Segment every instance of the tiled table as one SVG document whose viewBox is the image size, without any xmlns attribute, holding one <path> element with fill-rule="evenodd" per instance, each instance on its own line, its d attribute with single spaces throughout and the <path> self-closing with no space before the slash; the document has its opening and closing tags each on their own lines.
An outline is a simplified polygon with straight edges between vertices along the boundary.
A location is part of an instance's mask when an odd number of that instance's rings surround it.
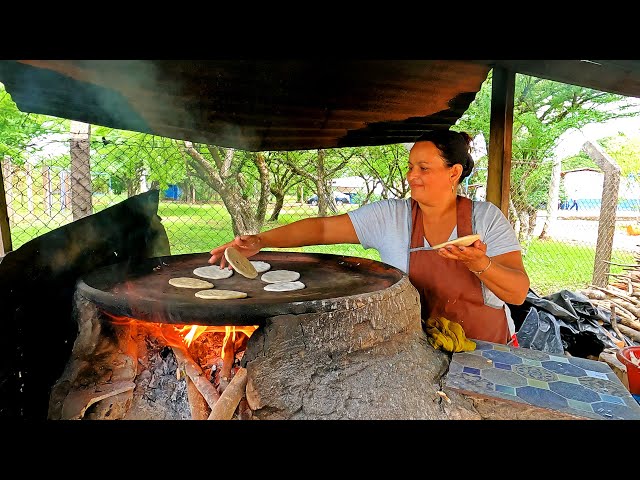
<svg viewBox="0 0 640 480">
<path fill-rule="evenodd" d="M 536 350 L 496 344 L 476 340 L 476 351 L 454 353 L 445 382 L 445 386 L 469 394 L 521 403 L 589 419 L 640 419 L 640 406 L 612 370 L 608 364 L 594 360 L 551 354 Z"/>
</svg>

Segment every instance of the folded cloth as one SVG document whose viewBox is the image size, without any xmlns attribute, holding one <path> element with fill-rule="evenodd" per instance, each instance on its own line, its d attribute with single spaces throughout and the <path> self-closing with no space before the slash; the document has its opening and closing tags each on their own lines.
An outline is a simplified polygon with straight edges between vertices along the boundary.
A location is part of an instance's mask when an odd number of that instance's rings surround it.
<svg viewBox="0 0 640 480">
<path fill-rule="evenodd" d="M 460 324 L 451 321 L 443 317 L 436 318 L 432 317 L 427 320 L 426 327 L 429 343 L 436 349 L 441 349 L 449 352 L 472 351 L 476 349 L 476 343 L 466 338 L 465 332 Z"/>
</svg>

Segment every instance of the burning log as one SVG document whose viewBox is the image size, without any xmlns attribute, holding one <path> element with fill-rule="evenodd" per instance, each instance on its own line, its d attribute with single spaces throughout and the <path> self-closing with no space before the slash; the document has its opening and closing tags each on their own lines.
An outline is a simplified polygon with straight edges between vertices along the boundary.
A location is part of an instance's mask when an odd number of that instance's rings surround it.
<svg viewBox="0 0 640 480">
<path fill-rule="evenodd" d="M 228 385 L 231 377 L 231 373 L 236 357 L 236 352 L 243 351 L 246 347 L 249 336 L 242 332 L 238 332 L 234 329 L 228 329 L 224 338 L 222 353 L 223 364 L 219 376 L 219 391 L 224 392 Z"/>
<path fill-rule="evenodd" d="M 192 420 L 206 420 L 210 412 L 210 408 L 206 400 L 190 378 L 187 376 L 187 392 Z"/>
<path fill-rule="evenodd" d="M 210 420 L 230 420 L 238 407 L 241 399 L 245 396 L 247 381 L 247 372 L 245 368 L 242 367 L 238 369 L 228 385 L 214 406 L 208 418 Z"/>
<path fill-rule="evenodd" d="M 205 400 L 211 410 L 219 399 L 220 395 L 204 373 L 201 368 L 192 358 L 182 340 L 175 330 L 172 325 L 163 325 L 161 331 L 166 342 L 171 346 L 179 365 L 184 367 L 185 372 L 196 388 Z"/>
</svg>

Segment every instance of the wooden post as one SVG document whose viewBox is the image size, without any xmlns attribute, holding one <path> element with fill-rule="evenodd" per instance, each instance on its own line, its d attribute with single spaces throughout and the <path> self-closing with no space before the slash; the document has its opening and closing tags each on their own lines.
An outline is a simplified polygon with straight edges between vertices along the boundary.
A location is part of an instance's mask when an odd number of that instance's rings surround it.
<svg viewBox="0 0 640 480">
<path fill-rule="evenodd" d="M 510 181 L 512 146 L 513 113 L 515 82 L 515 72 L 507 70 L 501 67 L 493 67 L 490 127 L 490 134 L 488 154 L 487 200 L 499 207 L 507 217 L 510 194 Z"/>
<path fill-rule="evenodd" d="M 0 256 L 3 256 L 12 250 L 12 246 L 7 200 L 5 194 L 3 174 L 3 168 L 0 168 Z"/>
<path fill-rule="evenodd" d="M 611 259 L 615 229 L 620 180 L 620 168 L 616 162 L 602 150 L 600 146 L 587 140 L 583 145 L 582 150 L 604 171 L 604 178 L 598 228 L 592 284 L 604 288 L 608 283 L 609 263 Z"/>
<path fill-rule="evenodd" d="M 90 170 L 90 124 L 80 122 L 72 121 L 70 129 L 71 137 L 70 147 L 71 165 L 71 197 L 73 220 L 77 220 L 93 213 L 92 210 L 92 190 Z"/>
</svg>

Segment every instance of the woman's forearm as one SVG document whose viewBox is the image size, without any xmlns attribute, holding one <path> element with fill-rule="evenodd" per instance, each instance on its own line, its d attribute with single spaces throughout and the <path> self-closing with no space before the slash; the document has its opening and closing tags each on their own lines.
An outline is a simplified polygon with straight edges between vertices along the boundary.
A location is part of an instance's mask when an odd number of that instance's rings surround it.
<svg viewBox="0 0 640 480">
<path fill-rule="evenodd" d="M 496 296 L 505 302 L 515 305 L 519 305 L 523 303 L 529 290 L 530 282 L 528 276 L 525 272 L 521 260 L 516 260 L 506 257 L 510 254 L 505 254 L 491 259 L 491 265 L 484 271 L 480 274 L 475 274 Z"/>
<path fill-rule="evenodd" d="M 266 231 L 258 234 L 261 248 L 273 247 L 278 248 L 298 247 L 312 245 L 323 245 L 343 243 L 359 243 L 358 239 L 350 219 L 347 214 L 329 217 L 308 218 Z"/>
</svg>

